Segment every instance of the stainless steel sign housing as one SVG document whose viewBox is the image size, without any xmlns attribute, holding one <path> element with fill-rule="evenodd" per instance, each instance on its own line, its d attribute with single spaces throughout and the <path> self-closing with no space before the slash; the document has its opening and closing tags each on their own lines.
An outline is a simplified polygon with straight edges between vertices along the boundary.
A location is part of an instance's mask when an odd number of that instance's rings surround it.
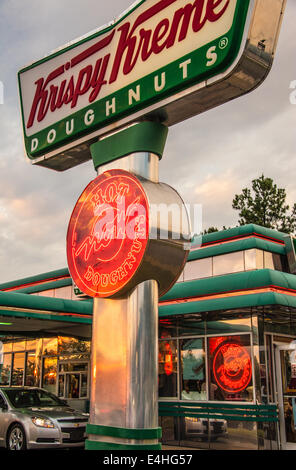
<svg viewBox="0 0 296 470">
<path fill-rule="evenodd" d="M 285 1 L 280 0 L 141 0 L 110 25 L 53 53 L 19 72 L 19 82 L 26 153 L 34 163 L 58 170 L 70 168 L 90 158 L 89 145 L 105 134 L 139 119 L 152 119 L 160 121 L 169 126 L 235 98 L 251 90 L 263 81 L 271 67 Z"/>
</svg>

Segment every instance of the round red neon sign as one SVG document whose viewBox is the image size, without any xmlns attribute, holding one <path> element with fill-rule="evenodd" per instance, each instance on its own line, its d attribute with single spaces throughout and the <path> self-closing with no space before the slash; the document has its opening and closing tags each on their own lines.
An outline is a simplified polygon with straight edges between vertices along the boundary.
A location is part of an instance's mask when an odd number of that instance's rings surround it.
<svg viewBox="0 0 296 470">
<path fill-rule="evenodd" d="M 220 344 L 215 353 L 213 363 L 213 372 L 217 384 L 220 388 L 229 393 L 238 393 L 244 390 L 250 383 L 252 375 L 252 368 L 250 355 L 245 347 L 235 342 L 225 342 Z"/>
<path fill-rule="evenodd" d="M 70 219 L 67 236 L 67 256 L 69 269 L 73 280 L 82 292 L 92 297 L 110 297 L 122 290 L 130 281 L 140 266 L 146 249 L 149 231 L 149 208 L 147 198 L 141 183 L 134 175 L 122 170 L 110 170 L 95 178 L 86 188 L 81 195 L 76 204 Z"/>
</svg>

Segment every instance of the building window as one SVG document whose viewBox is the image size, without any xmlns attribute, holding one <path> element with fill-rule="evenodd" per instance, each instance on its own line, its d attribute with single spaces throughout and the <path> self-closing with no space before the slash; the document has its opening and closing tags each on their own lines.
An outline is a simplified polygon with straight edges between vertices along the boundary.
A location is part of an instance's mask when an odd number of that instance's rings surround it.
<svg viewBox="0 0 296 470">
<path fill-rule="evenodd" d="M 244 254 L 243 250 L 238 252 L 230 253 L 229 254 L 221 255 L 213 257 L 213 276 L 244 271 Z"/>
<path fill-rule="evenodd" d="M 184 401 L 230 401 L 235 402 L 254 401 L 252 357 L 250 335 L 246 334 L 235 334 L 224 336 L 180 337 L 163 339 L 159 340 L 159 399 L 172 399 Z"/>
<path fill-rule="evenodd" d="M 19 386 L 23 385 L 24 374 L 25 358 L 25 352 L 16 352 L 18 353 L 14 353 L 13 362 L 12 375 L 11 384 Z"/>
<path fill-rule="evenodd" d="M 12 354 L 10 353 L 5 353 L 7 354 L 3 354 L 3 362 L 4 363 L 0 364 L 0 385 L 10 385 L 11 370 Z"/>
<path fill-rule="evenodd" d="M 25 381 L 24 385 L 27 386 L 34 386 L 35 384 L 35 377 L 34 373 L 35 369 L 35 352 L 31 351 L 26 353 L 26 358 L 25 377 Z"/>
<path fill-rule="evenodd" d="M 42 378 L 42 387 L 48 391 L 52 393 L 56 393 L 56 388 L 57 366 L 57 358 L 55 357 L 45 357 L 44 359 L 43 357 Z"/>
<path fill-rule="evenodd" d="M 72 399 L 87 398 L 88 394 L 88 362 L 61 361 L 63 362 L 59 362 L 58 392 L 58 396 L 64 398 L 68 399 Z"/>
<path fill-rule="evenodd" d="M 57 354 L 58 350 L 58 339 L 56 338 L 43 338 L 42 343 L 42 354 L 46 356 L 53 356 Z"/>
<path fill-rule="evenodd" d="M 253 401 L 252 361 L 250 339 L 250 335 L 227 336 L 213 337 L 208 339 L 209 362 L 209 386 L 210 400 L 219 401 Z"/>
<path fill-rule="evenodd" d="M 177 388 L 178 361 L 177 346 L 177 340 L 160 340 L 159 343 L 159 397 L 173 398 L 177 398 L 178 393 Z"/>
<path fill-rule="evenodd" d="M 205 342 L 203 338 L 198 338 L 194 339 L 184 340 L 180 341 L 181 361 L 181 400 L 189 400 L 198 401 L 207 399 L 206 386 L 206 372 L 205 349 Z"/>
<path fill-rule="evenodd" d="M 210 257 L 212 258 L 205 258 L 197 260 L 196 260 L 186 263 L 184 270 L 184 280 L 187 281 L 209 277 L 213 276 L 212 259 L 214 258 Z"/>
<path fill-rule="evenodd" d="M 283 271 L 284 267 L 280 255 L 256 249 L 248 249 L 250 250 L 239 251 L 221 255 L 193 260 L 186 263 L 183 273 L 180 276 L 177 282 L 180 282 L 194 280 L 215 276 L 266 268 L 276 270 Z"/>
</svg>

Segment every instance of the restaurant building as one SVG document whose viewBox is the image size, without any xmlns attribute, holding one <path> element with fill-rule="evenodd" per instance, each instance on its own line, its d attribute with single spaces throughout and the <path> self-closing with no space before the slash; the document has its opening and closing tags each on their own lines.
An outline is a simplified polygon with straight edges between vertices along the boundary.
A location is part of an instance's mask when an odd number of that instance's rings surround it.
<svg viewBox="0 0 296 470">
<path fill-rule="evenodd" d="M 209 449 L 296 449 L 296 275 L 294 240 L 286 234 L 254 225 L 247 225 L 202 236 L 201 243 L 194 241 L 185 269 L 175 286 L 159 300 L 159 419 L 162 430 L 162 442 L 167 445 Z M 73 407 L 88 411 L 91 372 L 90 355 L 92 316 L 92 300 L 82 295 L 73 285 L 68 268 L 0 285 L 0 385 L 38 385 L 65 398 Z"/>
</svg>

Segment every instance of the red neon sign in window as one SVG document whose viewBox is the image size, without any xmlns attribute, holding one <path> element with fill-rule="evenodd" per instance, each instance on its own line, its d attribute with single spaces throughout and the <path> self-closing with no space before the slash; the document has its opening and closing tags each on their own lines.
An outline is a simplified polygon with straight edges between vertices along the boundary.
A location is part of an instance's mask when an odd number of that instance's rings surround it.
<svg viewBox="0 0 296 470">
<path fill-rule="evenodd" d="M 169 343 L 166 343 L 165 346 L 165 357 L 164 370 L 166 375 L 168 376 L 172 374 L 173 372 L 173 357 L 171 348 Z"/>
<path fill-rule="evenodd" d="M 246 348 L 238 343 L 232 342 L 224 342 L 218 346 L 213 359 L 213 371 L 216 382 L 219 387 L 228 393 L 239 393 L 246 389 L 250 382 L 252 377 L 252 371 L 251 358 Z"/>
<path fill-rule="evenodd" d="M 95 178 L 84 190 L 76 204 L 70 220 L 67 236 L 67 254 L 69 270 L 74 281 L 81 291 L 92 297 L 106 297 L 111 296 L 118 292 L 132 279 L 142 260 L 147 246 L 149 226 L 148 203 L 143 187 L 135 176 L 123 170 L 110 170 Z"/>
</svg>

